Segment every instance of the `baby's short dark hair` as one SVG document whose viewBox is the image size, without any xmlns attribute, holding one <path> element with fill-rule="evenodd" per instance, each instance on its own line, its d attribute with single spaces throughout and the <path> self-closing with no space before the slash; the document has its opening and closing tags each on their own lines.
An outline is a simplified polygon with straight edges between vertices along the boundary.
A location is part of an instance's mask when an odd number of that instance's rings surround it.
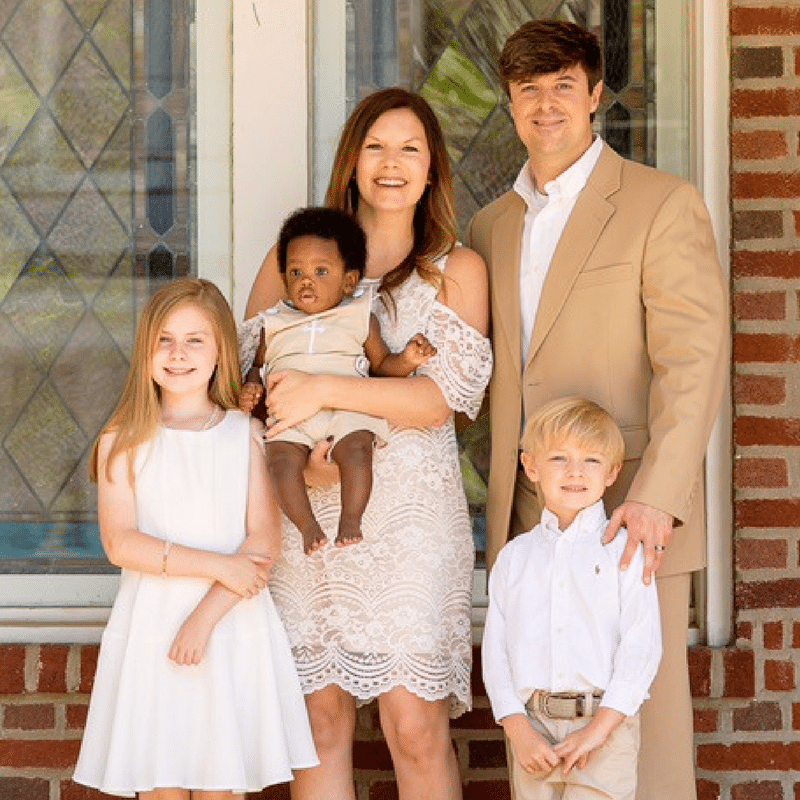
<svg viewBox="0 0 800 800">
<path fill-rule="evenodd" d="M 366 267 L 366 237 L 361 227 L 354 217 L 343 211 L 326 207 L 307 207 L 295 211 L 284 221 L 279 234 L 277 246 L 277 257 L 280 274 L 286 274 L 288 246 L 292 241 L 303 236 L 313 236 L 336 243 L 346 271 L 355 270 L 359 273 L 359 279 L 363 277 Z"/>
</svg>

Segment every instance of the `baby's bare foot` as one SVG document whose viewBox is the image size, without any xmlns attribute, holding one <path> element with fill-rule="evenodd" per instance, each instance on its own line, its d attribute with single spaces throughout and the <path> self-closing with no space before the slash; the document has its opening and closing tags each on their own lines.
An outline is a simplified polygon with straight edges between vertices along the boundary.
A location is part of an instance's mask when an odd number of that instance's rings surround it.
<svg viewBox="0 0 800 800">
<path fill-rule="evenodd" d="M 357 543 L 363 540 L 363 535 L 361 529 L 360 520 L 350 520 L 340 519 L 338 534 L 335 541 L 336 547 L 342 547 Z"/>
<path fill-rule="evenodd" d="M 307 556 L 323 547 L 327 543 L 328 539 L 318 524 L 315 526 L 307 531 L 302 532 L 304 551 Z"/>
</svg>

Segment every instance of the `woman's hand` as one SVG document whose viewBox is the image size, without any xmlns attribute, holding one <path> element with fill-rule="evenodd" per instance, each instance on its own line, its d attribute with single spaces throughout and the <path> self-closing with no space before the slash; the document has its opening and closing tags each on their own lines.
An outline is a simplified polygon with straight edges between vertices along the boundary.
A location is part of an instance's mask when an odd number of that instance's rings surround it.
<svg viewBox="0 0 800 800">
<path fill-rule="evenodd" d="M 314 375 L 292 370 L 280 370 L 268 375 L 266 408 L 268 413 L 266 422 L 268 427 L 266 438 L 270 439 L 275 435 L 308 419 L 324 407 L 320 395 L 321 376 Z"/>
<path fill-rule="evenodd" d="M 339 483 L 340 479 L 338 466 L 333 462 L 329 461 L 327 457 L 331 447 L 331 442 L 323 440 L 317 443 L 310 453 L 304 473 L 304 480 L 307 486 L 324 489 Z"/>
</svg>

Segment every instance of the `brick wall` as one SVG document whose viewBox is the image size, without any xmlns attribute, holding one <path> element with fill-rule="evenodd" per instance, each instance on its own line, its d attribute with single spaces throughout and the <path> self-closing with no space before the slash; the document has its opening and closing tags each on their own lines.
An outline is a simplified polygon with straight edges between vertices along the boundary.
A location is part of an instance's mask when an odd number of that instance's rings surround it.
<svg viewBox="0 0 800 800">
<path fill-rule="evenodd" d="M 800 800 L 800 697 L 796 689 L 800 656 L 800 559 L 798 548 L 800 521 L 800 349 L 800 6 L 792 0 L 735 0 L 731 5 L 732 208 L 734 339 L 736 562 L 736 641 L 726 649 L 692 648 L 690 653 L 700 800 Z M 95 646 L 1 646 L 0 651 L 0 799 L 5 800 L 99 800 L 100 796 L 77 787 L 68 780 L 76 756 L 96 657 Z M 508 797 L 501 735 L 492 722 L 478 673 L 474 677 L 476 709 L 455 723 L 453 737 L 464 780 L 466 800 L 504 800 Z M 379 734 L 374 708 L 361 711 L 355 757 L 360 800 L 389 800 L 396 797 L 387 750 Z M 289 794 L 284 786 L 262 793 L 260 800 L 285 800 Z"/>
</svg>

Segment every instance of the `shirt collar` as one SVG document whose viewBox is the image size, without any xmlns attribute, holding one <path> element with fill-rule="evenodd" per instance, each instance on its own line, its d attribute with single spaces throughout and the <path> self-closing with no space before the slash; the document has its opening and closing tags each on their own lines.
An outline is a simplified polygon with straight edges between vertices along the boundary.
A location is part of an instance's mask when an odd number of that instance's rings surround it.
<svg viewBox="0 0 800 800">
<path fill-rule="evenodd" d="M 602 499 L 592 505 L 580 511 L 571 525 L 564 531 L 560 530 L 557 516 L 545 507 L 542 512 L 541 521 L 542 529 L 548 534 L 554 536 L 563 536 L 574 539 L 586 535 L 592 535 L 599 530 L 604 530 L 607 522 L 604 505 Z"/>
<path fill-rule="evenodd" d="M 576 196 L 585 186 L 598 160 L 603 147 L 603 139 L 596 135 L 591 145 L 583 155 L 566 170 L 554 179 L 545 184 L 546 195 L 539 192 L 534 183 L 529 167 L 530 161 L 526 161 L 516 179 L 513 188 L 527 204 L 529 209 L 533 208 L 540 209 L 551 199 L 570 199 Z"/>
</svg>

